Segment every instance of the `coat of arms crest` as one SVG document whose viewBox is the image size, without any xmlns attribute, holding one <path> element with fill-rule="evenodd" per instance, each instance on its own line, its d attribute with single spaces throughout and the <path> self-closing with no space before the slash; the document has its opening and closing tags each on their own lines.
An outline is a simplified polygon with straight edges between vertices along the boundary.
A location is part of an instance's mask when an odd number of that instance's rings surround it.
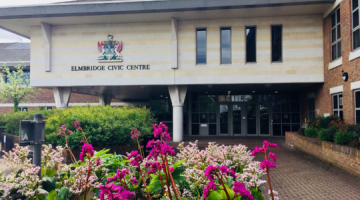
<svg viewBox="0 0 360 200">
<path fill-rule="evenodd" d="M 98 42 L 98 49 L 100 53 L 100 54 L 98 58 L 99 61 L 104 61 L 109 60 L 118 61 L 122 62 L 122 56 L 120 53 L 122 50 L 123 44 L 121 40 L 121 42 L 113 40 L 113 35 L 108 35 L 107 40 L 108 41 Z"/>
</svg>

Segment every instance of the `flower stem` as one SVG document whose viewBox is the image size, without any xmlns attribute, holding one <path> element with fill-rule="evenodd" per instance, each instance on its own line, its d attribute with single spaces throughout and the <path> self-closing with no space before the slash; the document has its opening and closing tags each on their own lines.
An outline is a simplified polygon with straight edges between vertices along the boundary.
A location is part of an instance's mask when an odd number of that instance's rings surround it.
<svg viewBox="0 0 360 200">
<path fill-rule="evenodd" d="M 232 200 L 231 199 L 224 184 L 222 180 L 222 177 L 220 178 L 217 173 L 216 175 L 220 182 L 223 187 L 223 188 L 228 199 L 228 200 Z"/>
<path fill-rule="evenodd" d="M 145 179 L 144 180 L 142 173 L 140 165 L 139 167 L 139 171 L 143 182 L 147 192 L 149 200 L 151 200 L 151 197 L 146 184 Z"/>
<path fill-rule="evenodd" d="M 86 200 L 87 190 L 87 186 L 90 173 L 91 169 L 91 162 L 90 164 L 91 159 L 90 154 L 88 157 L 89 161 L 88 166 L 89 164 L 88 168 L 88 172 L 85 184 L 85 187 L 84 200 Z"/>
<path fill-rule="evenodd" d="M 86 143 L 88 143 L 89 145 L 89 143 L 87 139 L 85 134 L 84 133 L 82 128 L 81 127 L 81 131 L 86 141 Z"/>
<path fill-rule="evenodd" d="M 268 181 L 271 194 L 271 196 L 272 200 L 274 200 L 274 197 L 272 189 L 270 180 L 268 167 L 266 167 L 267 177 Z"/>
<path fill-rule="evenodd" d="M 180 200 L 182 200 L 181 195 L 180 195 L 177 187 L 172 176 L 172 172 L 171 174 L 170 170 L 166 156 L 165 154 L 164 158 L 165 156 L 165 162 L 169 175 L 171 181 L 174 189 L 176 193 L 175 197 L 178 196 Z"/>
<path fill-rule="evenodd" d="M 159 176 L 162 188 L 163 192 L 163 195 L 165 195 L 165 191 L 164 186 L 162 180 L 164 180 L 161 175 L 160 170 L 159 172 Z"/>
<path fill-rule="evenodd" d="M 136 138 L 138 145 L 139 150 L 142 157 L 144 158 L 144 155 L 141 149 L 141 147 L 139 143 L 138 138 Z"/>
</svg>

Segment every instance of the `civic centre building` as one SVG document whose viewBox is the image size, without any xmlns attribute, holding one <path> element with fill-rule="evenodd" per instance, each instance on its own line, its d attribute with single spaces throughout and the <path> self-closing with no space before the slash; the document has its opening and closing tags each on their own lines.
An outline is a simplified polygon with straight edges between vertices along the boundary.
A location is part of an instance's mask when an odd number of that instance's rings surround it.
<svg viewBox="0 0 360 200">
<path fill-rule="evenodd" d="M 74 2 L 29 6 L 0 8 L 0 27 L 31 39 L 30 52 L 30 86 L 52 90 L 56 107 L 67 107 L 73 95 L 89 95 L 100 104 L 115 106 L 116 102 L 123 104 L 146 105 L 155 113 L 158 121 L 162 121 L 170 126 L 174 141 L 182 141 L 184 135 L 195 136 L 283 136 L 286 131 L 296 131 L 311 118 L 317 115 L 322 116 L 337 115 L 349 123 L 360 121 L 356 116 L 358 106 L 360 115 L 360 103 L 356 106 L 357 89 L 360 89 L 360 80 L 357 69 L 360 63 L 359 57 L 360 35 L 359 0 L 217 0 L 176 0 L 102 1 L 83 0 Z"/>
</svg>

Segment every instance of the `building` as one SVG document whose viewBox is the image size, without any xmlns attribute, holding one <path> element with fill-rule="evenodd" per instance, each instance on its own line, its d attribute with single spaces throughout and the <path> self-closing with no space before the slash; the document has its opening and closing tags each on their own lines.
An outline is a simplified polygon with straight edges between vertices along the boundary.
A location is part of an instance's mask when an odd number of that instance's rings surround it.
<svg viewBox="0 0 360 200">
<path fill-rule="evenodd" d="M 253 136 L 284 136 L 285 131 L 296 131 L 313 116 L 318 115 L 324 116 L 335 114 L 341 116 L 347 123 L 355 123 L 355 91 L 358 87 L 356 69 L 359 62 L 357 49 L 359 40 L 358 7 L 359 0 L 301 0 L 297 1 L 285 0 L 273 1 L 215 0 L 129 1 L 95 1 L 86 0 L 77 2 L 9 8 L 0 8 L 0 26 L 31 39 L 30 72 L 30 86 L 52 89 L 57 107 L 66 107 L 74 94 L 86 94 L 95 97 L 100 104 L 110 104 L 116 100 L 126 104 L 147 105 L 153 110 L 159 121 L 163 121 L 169 125 L 175 141 L 181 141 L 184 135 Z M 342 78 L 347 73 L 347 80 Z M 333 107 L 333 99 L 337 106 Z"/>
</svg>

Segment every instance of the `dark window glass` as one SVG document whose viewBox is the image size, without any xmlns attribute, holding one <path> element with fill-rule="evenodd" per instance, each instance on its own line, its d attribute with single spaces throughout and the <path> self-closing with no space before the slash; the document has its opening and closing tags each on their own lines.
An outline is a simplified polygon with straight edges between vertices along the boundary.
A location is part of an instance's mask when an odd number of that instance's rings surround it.
<svg viewBox="0 0 360 200">
<path fill-rule="evenodd" d="M 283 103 L 282 106 L 282 112 L 290 112 L 291 103 L 289 102 L 285 102 L 287 103 Z"/>
<path fill-rule="evenodd" d="M 333 107 L 334 109 L 338 109 L 338 95 L 334 95 L 333 98 Z"/>
<path fill-rule="evenodd" d="M 209 123 L 216 123 L 216 113 L 210 113 L 209 116 Z"/>
<path fill-rule="evenodd" d="M 339 8 L 336 12 L 336 22 L 337 24 L 340 23 L 340 10 Z"/>
<path fill-rule="evenodd" d="M 360 110 L 356 110 L 356 124 L 360 124 Z"/>
<path fill-rule="evenodd" d="M 337 46 L 337 58 L 341 57 L 341 42 L 342 41 L 338 42 L 336 46 Z"/>
<path fill-rule="evenodd" d="M 221 31 L 221 63 L 231 63 L 231 29 L 229 28 L 222 28 Z"/>
<path fill-rule="evenodd" d="M 355 92 L 355 93 L 356 106 L 355 104 L 356 108 L 360 108 L 360 90 L 359 92 Z M 360 118 L 360 115 L 359 116 Z"/>
<path fill-rule="evenodd" d="M 246 27 L 246 62 L 256 62 L 256 27 Z"/>
<path fill-rule="evenodd" d="M 272 109 L 273 107 L 273 112 L 281 112 L 281 103 L 279 102 L 275 102 L 277 103 L 273 103 Z"/>
<path fill-rule="evenodd" d="M 342 94 L 340 94 L 339 97 L 339 109 L 342 109 L 343 107 L 342 98 Z"/>
<path fill-rule="evenodd" d="M 192 103 L 191 106 L 192 104 L 191 110 L 192 108 L 192 112 L 199 112 L 199 104 L 197 103 Z"/>
<path fill-rule="evenodd" d="M 353 6 L 352 5 L 353 9 L 354 11 L 358 6 L 358 2 L 359 4 L 358 0 L 352 0 L 352 4 Z"/>
<path fill-rule="evenodd" d="M 274 124 L 273 127 L 273 135 L 276 136 L 281 136 L 281 124 Z"/>
<path fill-rule="evenodd" d="M 197 44 L 196 48 L 197 54 L 197 64 L 206 64 L 206 47 L 207 49 L 206 40 L 206 29 L 198 29 L 197 32 L 196 36 L 197 40 Z"/>
<path fill-rule="evenodd" d="M 192 122 L 195 123 L 199 123 L 199 114 L 192 114 Z"/>
<path fill-rule="evenodd" d="M 338 111 L 334 111 L 334 116 L 338 117 L 339 115 L 338 116 Z"/>
<path fill-rule="evenodd" d="M 332 29 L 332 42 L 335 42 L 336 40 L 336 29 Z"/>
<path fill-rule="evenodd" d="M 336 26 L 336 16 L 334 12 L 331 16 L 331 26 L 334 27 Z"/>
<path fill-rule="evenodd" d="M 292 131 L 294 132 L 299 130 L 300 128 L 300 124 L 292 124 Z"/>
<path fill-rule="evenodd" d="M 209 135 L 217 135 L 217 128 L 216 124 L 209 124 Z"/>
<path fill-rule="evenodd" d="M 291 131 L 290 124 L 283 124 L 282 127 L 282 136 L 285 136 L 285 132 L 290 132 Z"/>
<path fill-rule="evenodd" d="M 358 10 L 354 12 L 353 15 L 353 28 L 357 27 L 359 24 L 359 10 Z"/>
<path fill-rule="evenodd" d="M 192 135 L 199 135 L 199 124 L 192 124 Z"/>
<path fill-rule="evenodd" d="M 273 123 L 281 123 L 281 113 L 273 113 Z"/>
<path fill-rule="evenodd" d="M 353 38 L 354 43 L 353 45 L 355 50 L 356 49 L 360 47 L 360 28 L 354 32 L 353 36 L 354 40 Z"/>
<path fill-rule="evenodd" d="M 202 113 L 200 116 L 200 122 L 203 123 L 208 123 L 208 114 L 206 113 Z"/>
<path fill-rule="evenodd" d="M 274 62 L 278 61 L 282 61 L 282 26 L 272 26 L 272 61 Z"/>
<path fill-rule="evenodd" d="M 336 45 L 333 45 L 332 48 L 332 60 L 334 60 L 338 57 L 335 56 L 337 55 L 336 52 Z"/>
<path fill-rule="evenodd" d="M 298 113 L 292 113 L 291 118 L 291 123 L 300 123 L 300 114 Z"/>
<path fill-rule="evenodd" d="M 282 123 L 290 123 L 290 114 L 288 113 L 283 113 L 282 116 Z"/>
<path fill-rule="evenodd" d="M 291 101 L 299 101 L 299 97 L 300 99 L 299 94 L 298 92 L 297 92 L 293 92 L 291 95 Z"/>
<path fill-rule="evenodd" d="M 298 102 L 292 102 L 291 105 L 291 111 L 294 112 L 299 112 L 300 110 L 300 106 Z"/>
<path fill-rule="evenodd" d="M 340 39 L 341 38 L 341 34 L 340 23 L 337 27 L 337 39 Z"/>
<path fill-rule="evenodd" d="M 340 112 L 340 119 L 343 120 L 343 111 L 342 110 L 338 112 Z"/>
</svg>

